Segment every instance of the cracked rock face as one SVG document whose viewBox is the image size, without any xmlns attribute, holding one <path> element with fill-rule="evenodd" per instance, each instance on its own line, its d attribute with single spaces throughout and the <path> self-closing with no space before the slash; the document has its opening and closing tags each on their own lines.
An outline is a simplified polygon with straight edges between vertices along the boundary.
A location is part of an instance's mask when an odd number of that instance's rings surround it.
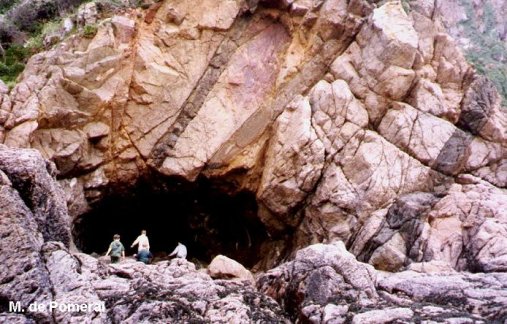
<svg viewBox="0 0 507 324">
<path fill-rule="evenodd" d="M 0 141 L 9 147 L 34 148 L 56 165 L 72 218 L 80 215 L 110 191 L 132 189 L 141 177 L 181 177 L 193 182 L 200 176 L 232 183 L 232 191 L 248 190 L 256 195 L 259 217 L 273 236 L 292 233 L 278 257 L 265 253 L 264 268 L 269 268 L 298 249 L 319 242 L 343 241 L 349 252 L 379 269 L 393 271 L 409 269 L 427 272 L 450 271 L 476 271 L 496 273 L 507 269 L 507 114 L 492 83 L 475 73 L 451 38 L 438 23 L 432 1 L 419 1 L 419 9 L 406 15 L 399 2 L 389 2 L 377 8 L 366 0 L 243 1 L 239 0 L 190 2 L 166 0 L 147 8 L 129 11 L 102 21 L 93 40 L 74 36 L 50 50 L 32 57 L 13 91 L 0 87 Z M 48 203 L 27 189 L 20 192 L 35 202 L 29 208 L 42 236 L 33 242 L 56 239 L 68 244 L 64 224 L 44 225 L 44 218 L 59 219 L 56 204 L 49 215 L 40 212 Z M 339 304 L 303 310 L 306 317 L 346 313 Z M 403 319 L 416 311 L 413 307 L 391 305 L 391 318 Z M 312 284 L 318 285 L 318 276 L 338 278 L 340 274 L 323 267 Z M 372 295 L 380 288 L 371 283 Z M 464 274 L 458 280 L 469 280 Z"/>
<path fill-rule="evenodd" d="M 229 0 L 220 2 L 218 10 L 214 1 L 204 1 L 198 7 L 182 1 L 162 1 L 144 10 L 131 11 L 102 21 L 93 40 L 73 36 L 50 51 L 35 55 L 29 62 L 19 84 L 9 93 L 3 88 L 0 112 L 0 140 L 9 147 L 33 147 L 58 167 L 60 181 L 66 191 L 72 216 L 79 216 L 111 190 L 127 190 L 148 174 L 183 177 L 193 182 L 197 177 L 232 179 L 235 191 L 246 190 L 257 194 L 258 216 L 273 234 L 295 230 L 294 245 L 299 248 L 313 242 L 340 239 L 362 256 L 379 260 L 399 251 L 397 265 L 406 264 L 406 260 L 439 259 L 438 253 L 420 252 L 426 256 L 406 257 L 401 237 L 395 234 L 388 244 L 392 252 L 370 251 L 364 255 L 362 237 L 372 238 L 389 208 L 405 195 L 420 192 L 452 197 L 458 177 L 473 175 L 481 186 L 467 187 L 480 202 L 483 192 L 496 191 L 485 199 L 493 205 L 505 199 L 507 180 L 507 118 L 495 89 L 487 79 L 476 75 L 450 37 L 441 28 L 431 10 L 420 9 L 407 15 L 395 1 L 377 8 L 365 1 L 268 1 L 257 3 Z M 444 217 L 459 232 L 466 232 L 464 220 L 453 222 Z M 504 217 L 492 211 L 494 221 L 505 227 Z"/>
<path fill-rule="evenodd" d="M 301 321 L 316 323 L 388 323 L 394 321 L 430 320 L 439 323 L 483 323 L 506 320 L 507 292 L 504 254 L 500 247 L 504 246 L 505 229 L 497 219 L 504 220 L 505 200 L 498 199 L 504 192 L 473 176 L 463 176 L 445 195 L 417 192 L 402 196 L 384 213 L 375 214 L 357 237 L 352 250 L 361 244 L 363 248 L 354 252 L 370 264 L 359 262 L 341 241 L 330 244 L 314 244 L 298 251 L 293 259 L 253 278 L 250 272 L 233 260 L 219 255 L 207 271 L 197 270 L 194 264 L 182 259 L 160 261 L 150 265 L 128 259 L 118 264 L 109 264 L 104 259 L 70 251 L 64 244 L 68 235 L 70 217 L 65 206 L 65 195 L 54 178 L 54 166 L 33 149 L 12 149 L 0 144 L 0 226 L 2 267 L 0 273 L 0 321 L 12 323 L 49 323 L 184 322 L 197 321 L 219 323 L 287 323 Z M 57 309 L 14 313 L 8 311 L 8 301 L 19 301 L 24 308 L 33 303 L 44 305 L 54 302 L 65 304 L 95 303 L 105 308 L 82 312 Z M 454 225 L 465 229 L 462 233 L 452 231 Z M 477 273 L 455 271 L 467 269 L 482 271 Z M 406 263 L 409 269 L 400 269 Z M 49 218 L 41 221 L 41 215 Z"/>
<path fill-rule="evenodd" d="M 109 265 L 102 260 L 82 253 L 71 253 L 63 242 L 69 242 L 70 228 L 70 217 L 65 206 L 65 196 L 54 178 L 54 165 L 42 158 L 39 152 L 31 149 L 12 149 L 0 144 L 0 262 L 0 323 L 94 323 L 183 322 L 187 321 L 244 323 L 250 321 L 283 323 L 287 320 L 282 310 L 274 300 L 260 293 L 254 288 L 252 275 L 240 265 L 238 266 L 251 276 L 245 280 L 214 280 L 205 272 L 196 270 L 195 265 L 183 259 L 159 262 L 155 265 L 148 265 L 128 259 L 120 264 Z M 102 309 L 96 308 L 82 312 L 57 308 L 51 311 L 49 307 L 52 302 L 62 305 L 73 304 L 104 305 Z M 21 307 L 30 311 L 14 313 L 9 310 L 9 301 L 19 302 Z M 29 304 L 43 305 L 44 309 L 29 310 Z"/>
<path fill-rule="evenodd" d="M 293 310 L 291 319 L 313 323 L 378 323 L 409 322 L 430 320 L 435 323 L 486 323 L 492 321 L 502 322 L 507 319 L 505 308 L 507 304 L 506 293 L 507 273 L 479 274 L 442 272 L 431 274 L 412 271 L 389 273 L 376 270 L 370 265 L 358 262 L 353 255 L 346 250 L 342 242 L 331 244 L 318 244 L 310 246 L 297 252 L 295 259 L 269 271 L 258 278 L 258 287 L 261 291 L 274 298 L 287 309 Z"/>
</svg>

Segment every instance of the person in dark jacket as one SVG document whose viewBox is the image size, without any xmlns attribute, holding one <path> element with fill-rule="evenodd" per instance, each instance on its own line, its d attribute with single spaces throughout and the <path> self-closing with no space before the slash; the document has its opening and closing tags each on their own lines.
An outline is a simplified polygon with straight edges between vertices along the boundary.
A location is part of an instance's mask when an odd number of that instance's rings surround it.
<svg viewBox="0 0 507 324">
<path fill-rule="evenodd" d="M 120 235 L 116 233 L 113 237 L 113 242 L 110 243 L 108 251 L 107 250 L 106 255 L 107 257 L 110 253 L 111 263 L 116 263 L 120 261 L 120 256 L 123 260 L 125 257 L 125 250 L 123 245 L 120 241 Z"/>
</svg>

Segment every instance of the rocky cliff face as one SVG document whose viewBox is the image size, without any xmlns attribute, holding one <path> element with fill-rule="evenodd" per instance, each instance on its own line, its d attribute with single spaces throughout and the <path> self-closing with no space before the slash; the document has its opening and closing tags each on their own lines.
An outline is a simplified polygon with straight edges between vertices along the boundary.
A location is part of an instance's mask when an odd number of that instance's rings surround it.
<svg viewBox="0 0 507 324">
<path fill-rule="evenodd" d="M 439 1 L 435 3 L 436 8 L 434 12 L 440 19 L 443 25 L 456 40 L 465 53 L 468 59 L 477 69 L 480 73 L 489 77 L 495 84 L 503 98 L 503 105 L 507 107 L 507 88 L 506 84 L 507 76 L 506 68 L 507 64 L 507 22 L 505 13 L 507 12 L 507 5 L 504 1 L 492 0 L 453 0 L 449 1 Z M 424 6 L 418 5 L 414 8 L 417 10 L 423 9 Z"/>
<path fill-rule="evenodd" d="M 269 268 L 298 249 L 319 242 L 341 241 L 359 260 L 384 270 L 503 272 L 507 267 L 507 114 L 500 106 L 500 97 L 491 82 L 476 73 L 438 22 L 434 1 L 417 1 L 418 8 L 406 14 L 399 2 L 389 2 L 379 7 L 362 0 L 201 1 L 198 6 L 189 2 L 163 0 L 145 9 L 131 10 L 102 21 L 93 40 L 73 36 L 49 51 L 33 56 L 14 90 L 3 89 L 0 113 L 0 141 L 12 148 L 34 148 L 57 166 L 59 182 L 66 191 L 71 216 L 62 219 L 69 223 L 113 192 L 129 192 L 141 181 L 184 179 L 189 182 L 204 178 L 226 184 L 225 194 L 247 191 L 255 195 L 258 217 L 276 242 L 266 242 L 258 267 Z M 415 307 L 398 299 L 398 280 L 410 280 L 401 275 L 392 281 L 366 283 L 379 308 L 378 290 L 390 293 L 387 304 L 400 319 L 414 315 Z M 326 311 L 327 299 L 309 310 L 297 289 L 269 294 L 280 301 L 280 294 L 295 294 L 288 309 L 316 322 L 345 311 L 336 304 Z M 493 311 L 492 315 L 468 306 L 449 310 L 453 314 L 470 311 L 472 318 L 501 318 L 506 315 Z M 474 299 L 467 287 L 474 282 L 473 276 L 457 275 L 453 279 L 461 282 L 459 300 Z M 327 278 L 345 276 L 343 280 L 360 290 L 364 289 L 334 267 L 335 275 L 319 265 L 318 274 Z M 39 231 L 45 240 L 70 240 L 50 228 Z M 441 305 L 432 289 L 439 289 L 437 276 L 424 300 Z M 443 308 L 421 318 L 435 318 L 447 310 Z M 40 228 L 45 216 L 33 211 Z M 279 281 L 300 282 L 285 274 Z M 502 290 L 501 284 L 491 283 L 493 290 Z M 414 298 L 417 292 L 404 292 Z M 356 306 L 358 314 L 366 310 Z"/>
<path fill-rule="evenodd" d="M 71 252 L 62 242 L 69 235 L 68 216 L 64 203 L 64 197 L 52 175 L 55 167 L 34 150 L 8 148 L 0 144 L 0 170 L 8 170 L 8 174 L 0 173 L 0 233 L 2 237 L 0 300 L 0 321 L 8 323 L 135 323 L 141 322 L 286 323 L 301 321 L 316 323 L 387 323 L 395 321 L 411 322 L 431 319 L 437 323 L 501 322 L 506 319 L 506 274 L 501 272 L 471 274 L 454 272 L 447 264 L 431 262 L 411 265 L 409 270 L 396 273 L 390 273 L 377 270 L 371 265 L 359 262 L 354 255 L 347 251 L 343 243 L 317 244 L 298 251 L 294 259 L 258 276 L 254 287 L 252 275 L 236 262 L 219 255 L 209 267 L 208 272 L 196 270 L 195 265 L 180 259 L 148 265 L 128 260 L 113 266 L 86 254 Z M 30 304 L 44 307 L 16 313 L 9 309 L 11 300 L 19 302 L 27 310 Z M 91 309 L 83 311 L 68 309 L 74 304 L 89 304 Z M 51 309 L 52 302 L 59 306 Z M 51 217 L 51 221 L 39 217 Z"/>
<path fill-rule="evenodd" d="M 501 40 L 505 42 L 507 39 L 507 21 L 505 15 L 507 8 L 507 3 L 497 0 L 477 0 L 473 1 L 465 0 L 451 0 L 449 1 L 440 1 L 437 5 L 437 9 L 445 26 L 449 29 L 449 33 L 464 46 L 468 45 L 470 46 L 472 42 L 466 29 L 465 21 L 473 21 L 477 23 L 478 33 L 486 33 L 490 32 L 494 34 Z"/>
<path fill-rule="evenodd" d="M 82 253 L 70 253 L 68 247 L 70 232 L 70 220 L 65 203 L 65 195 L 54 179 L 55 165 L 43 159 L 38 151 L 23 149 L 12 149 L 0 144 L 0 249 L 0 323 L 93 323 L 186 322 L 190 321 L 243 323 L 253 320 L 261 322 L 286 322 L 285 313 L 273 299 L 257 291 L 249 279 L 245 282 L 239 281 L 223 280 L 213 272 L 215 280 L 205 272 L 197 271 L 195 265 L 183 259 L 159 262 L 155 265 L 147 265 L 129 259 L 118 265 L 106 265 L 103 261 Z M 89 309 L 82 311 L 70 308 L 82 304 L 91 304 Z M 11 302 L 19 304 L 24 310 L 12 308 Z M 224 268 L 219 266 L 212 268 L 216 271 Z"/>
<path fill-rule="evenodd" d="M 258 288 L 274 298 L 282 305 L 293 310 L 291 319 L 314 323 L 416 323 L 422 322 L 449 323 L 468 323 L 503 322 L 507 317 L 505 310 L 505 283 L 507 278 L 505 273 L 484 274 L 456 273 L 443 274 L 441 270 L 427 268 L 425 273 L 410 270 L 396 273 L 387 273 L 376 270 L 370 265 L 357 262 L 352 254 L 346 251 L 345 246 L 340 242 L 330 245 L 316 244 L 299 251 L 293 260 L 267 272 L 258 279 Z"/>
</svg>

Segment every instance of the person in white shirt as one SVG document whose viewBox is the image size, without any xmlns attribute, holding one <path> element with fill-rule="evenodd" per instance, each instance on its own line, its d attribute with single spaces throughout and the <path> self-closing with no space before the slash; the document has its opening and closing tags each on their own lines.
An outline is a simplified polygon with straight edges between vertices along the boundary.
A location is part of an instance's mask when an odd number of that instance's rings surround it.
<svg viewBox="0 0 507 324">
<path fill-rule="evenodd" d="M 179 242 L 177 246 L 169 256 L 176 256 L 177 258 L 181 258 L 186 259 L 187 253 L 187 247 Z"/>
<path fill-rule="evenodd" d="M 148 237 L 146 235 L 146 230 L 142 230 L 141 233 L 133 243 L 132 242 L 131 248 L 135 246 L 136 245 L 138 245 L 138 252 L 142 250 L 150 250 L 150 246 Z"/>
</svg>

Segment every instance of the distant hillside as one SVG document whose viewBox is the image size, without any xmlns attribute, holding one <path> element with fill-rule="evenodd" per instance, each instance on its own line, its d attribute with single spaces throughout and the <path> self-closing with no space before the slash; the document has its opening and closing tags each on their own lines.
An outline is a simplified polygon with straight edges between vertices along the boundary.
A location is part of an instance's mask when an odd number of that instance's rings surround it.
<svg viewBox="0 0 507 324">
<path fill-rule="evenodd" d="M 467 59 L 474 65 L 478 72 L 488 77 L 496 86 L 503 98 L 503 105 L 507 107 L 507 2 L 500 0 L 448 0 L 444 1 L 440 1 L 439 9 L 442 20 L 448 31 L 457 41 L 460 46 L 464 49 Z"/>
<path fill-rule="evenodd" d="M 44 38 L 57 34 L 61 35 L 62 23 L 65 18 L 70 18 L 72 27 L 75 23 L 77 12 L 81 4 L 95 2 L 100 12 L 110 11 L 137 4 L 139 0 L 99 0 L 95 1 L 85 0 L 0 0 L 0 79 L 12 87 L 15 83 L 17 76 L 22 72 L 29 57 L 47 48 L 55 43 Z M 88 32 L 95 29 L 89 25 Z M 53 38 L 56 42 L 60 38 Z"/>
</svg>

